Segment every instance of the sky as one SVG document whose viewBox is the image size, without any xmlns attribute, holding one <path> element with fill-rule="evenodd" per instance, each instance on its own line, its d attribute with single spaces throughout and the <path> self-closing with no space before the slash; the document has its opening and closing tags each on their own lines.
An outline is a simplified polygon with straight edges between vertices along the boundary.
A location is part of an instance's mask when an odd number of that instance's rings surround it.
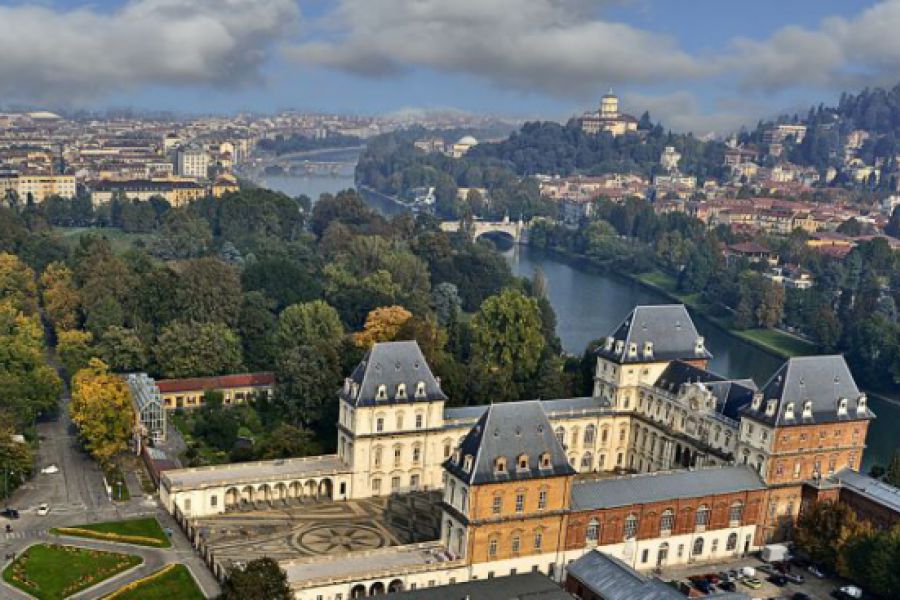
<svg viewBox="0 0 900 600">
<path fill-rule="evenodd" d="M 599 96 L 611 89 L 621 97 L 621 109 L 639 116 L 644 110 L 673 130 L 723 134 L 782 113 L 805 112 L 811 104 L 834 103 L 842 91 L 900 84 L 900 0 L 437 0 L 31 0 L 0 0 L 0 105 L 26 105 L 52 109 L 125 107 L 193 113 L 270 112 L 287 109 L 379 115 L 409 108 L 453 109 L 521 118 L 563 120 L 597 106 Z"/>
</svg>

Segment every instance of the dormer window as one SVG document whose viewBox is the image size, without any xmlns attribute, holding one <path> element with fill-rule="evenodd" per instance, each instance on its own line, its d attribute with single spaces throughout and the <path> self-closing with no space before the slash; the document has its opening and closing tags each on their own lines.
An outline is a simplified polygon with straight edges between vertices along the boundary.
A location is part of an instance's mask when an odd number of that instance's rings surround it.
<svg viewBox="0 0 900 600">
<path fill-rule="evenodd" d="M 838 403 L 837 411 L 838 415 L 847 415 L 848 400 L 845 398 L 841 398 Z"/>
<path fill-rule="evenodd" d="M 867 408 L 867 398 L 865 395 L 861 395 L 857 401 L 857 413 L 861 414 L 866 412 Z"/>
<path fill-rule="evenodd" d="M 614 339 L 612 336 L 607 336 L 605 339 L 605 343 L 604 347 L 607 352 L 612 350 Z"/>
<path fill-rule="evenodd" d="M 468 473 L 472 470 L 473 459 L 472 455 L 467 454 L 464 458 L 463 466 L 463 470 Z"/>
<path fill-rule="evenodd" d="M 628 353 L 629 357 L 636 357 L 637 355 L 637 344 L 635 343 L 631 343 L 629 344 Z"/>
<path fill-rule="evenodd" d="M 460 451 L 458 449 L 453 452 L 452 457 L 452 463 L 458 466 L 460 465 L 460 461 L 461 455 Z"/>
<path fill-rule="evenodd" d="M 377 387 L 376 400 L 387 400 L 387 389 L 386 385 L 382 384 Z"/>
<path fill-rule="evenodd" d="M 776 410 L 777 402 L 776 400 L 768 400 L 765 413 L 768 417 L 774 415 Z"/>
<path fill-rule="evenodd" d="M 351 384 L 351 388 L 350 392 L 351 396 L 352 399 L 356 399 L 358 395 L 359 389 L 359 384 L 355 381 Z"/>
<path fill-rule="evenodd" d="M 617 340 L 615 343 L 615 352 L 616 354 L 620 354 L 623 352 L 624 348 L 624 342 L 621 340 Z"/>
<path fill-rule="evenodd" d="M 812 401 L 807 401 L 803 403 L 803 407 L 802 418 L 812 418 Z"/>
<path fill-rule="evenodd" d="M 653 358 L 653 341 L 647 341 L 644 343 L 643 352 L 644 358 Z"/>
<path fill-rule="evenodd" d="M 401 383 L 397 385 L 396 396 L 394 397 L 398 400 L 404 400 L 407 398 L 406 385 L 405 383 Z"/>
<path fill-rule="evenodd" d="M 505 474 L 507 470 L 507 463 L 506 458 L 501 456 L 496 458 L 494 467 L 497 474 Z"/>
<path fill-rule="evenodd" d="M 344 383 L 343 390 L 344 394 L 345 394 L 349 395 L 351 387 L 351 381 L 353 381 L 349 378 L 345 378 Z"/>
<path fill-rule="evenodd" d="M 528 457 L 524 454 L 520 454 L 517 459 L 517 470 L 528 470 Z"/>
<path fill-rule="evenodd" d="M 793 402 L 788 403 L 785 409 L 784 414 L 785 419 L 795 419 L 795 410 L 794 406 L 795 406 Z"/>
<path fill-rule="evenodd" d="M 424 381 L 418 381 L 416 387 L 415 394 L 417 398 L 424 398 L 426 394 L 426 389 Z"/>
<path fill-rule="evenodd" d="M 705 354 L 705 341 L 704 337 L 700 336 L 695 340 L 695 354 Z"/>
<path fill-rule="evenodd" d="M 752 401 L 752 409 L 757 412 L 760 408 L 762 400 L 762 394 L 754 394 Z"/>
<path fill-rule="evenodd" d="M 540 460 L 539 464 L 541 469 L 550 469 L 552 464 L 551 461 L 551 457 L 550 453 L 545 453 L 540 456 Z"/>
</svg>

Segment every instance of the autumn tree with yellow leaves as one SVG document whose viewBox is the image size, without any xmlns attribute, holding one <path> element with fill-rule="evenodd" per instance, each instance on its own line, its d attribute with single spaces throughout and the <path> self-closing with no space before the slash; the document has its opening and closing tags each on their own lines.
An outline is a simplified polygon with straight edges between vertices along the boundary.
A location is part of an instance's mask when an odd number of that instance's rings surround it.
<svg viewBox="0 0 900 600">
<path fill-rule="evenodd" d="M 40 285 L 45 313 L 56 331 L 73 330 L 78 326 L 81 297 L 74 283 L 72 271 L 64 264 L 60 262 L 53 262 L 46 267 L 40 278 Z"/>
<path fill-rule="evenodd" d="M 376 308 L 368 313 L 363 331 L 354 334 L 354 341 L 357 346 L 367 348 L 378 342 L 393 341 L 404 324 L 412 318 L 412 313 L 403 307 L 398 305 Z"/>
<path fill-rule="evenodd" d="M 95 459 L 103 466 L 109 466 L 116 455 L 126 450 L 128 441 L 133 431 L 134 419 L 129 388 L 123 378 L 110 372 L 108 367 L 102 360 L 94 358 L 74 376 L 70 409 L 71 418 L 78 428 L 86 447 Z"/>
</svg>

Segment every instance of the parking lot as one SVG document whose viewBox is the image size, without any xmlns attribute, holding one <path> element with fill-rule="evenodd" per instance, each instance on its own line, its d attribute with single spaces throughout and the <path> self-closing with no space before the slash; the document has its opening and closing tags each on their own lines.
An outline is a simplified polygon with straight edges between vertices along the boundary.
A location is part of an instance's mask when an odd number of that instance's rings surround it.
<svg viewBox="0 0 900 600">
<path fill-rule="evenodd" d="M 805 582 L 801 584 L 789 583 L 783 587 L 779 587 L 768 581 L 769 574 L 761 571 L 760 567 L 766 564 L 754 556 L 744 558 L 723 562 L 686 565 L 675 567 L 665 568 L 657 576 L 666 581 L 674 580 L 687 582 L 690 576 L 739 570 L 743 567 L 748 566 L 756 569 L 756 578 L 763 584 L 759 589 L 753 589 L 741 583 L 737 583 L 735 591 L 742 593 L 754 599 L 790 599 L 795 593 L 800 592 L 804 593 L 814 600 L 832 600 L 831 592 L 847 582 L 826 578 L 820 579 L 803 569 L 794 567 L 792 572 L 803 575 Z"/>
</svg>

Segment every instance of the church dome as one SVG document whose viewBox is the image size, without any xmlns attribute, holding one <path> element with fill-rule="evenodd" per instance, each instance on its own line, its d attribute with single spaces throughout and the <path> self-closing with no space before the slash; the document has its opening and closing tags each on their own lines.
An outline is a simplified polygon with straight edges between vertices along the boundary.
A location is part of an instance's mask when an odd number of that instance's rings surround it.
<svg viewBox="0 0 900 600">
<path fill-rule="evenodd" d="M 478 144 L 478 140 L 472 136 L 467 135 L 460 138 L 457 142 L 457 144 L 464 145 L 473 146 Z"/>
</svg>

